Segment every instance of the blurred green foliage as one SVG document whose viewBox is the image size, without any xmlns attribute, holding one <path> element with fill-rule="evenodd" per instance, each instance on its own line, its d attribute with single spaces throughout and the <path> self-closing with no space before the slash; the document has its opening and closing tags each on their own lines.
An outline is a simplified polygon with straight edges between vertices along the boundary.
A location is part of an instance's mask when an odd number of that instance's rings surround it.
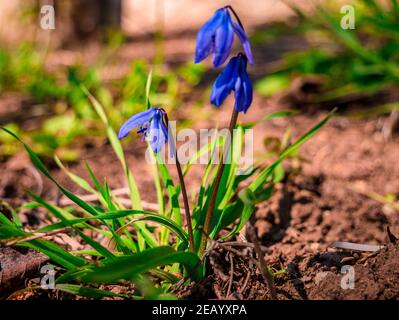
<svg viewBox="0 0 399 320">
<path fill-rule="evenodd" d="M 190 88 L 198 83 L 204 71 L 203 65 L 186 64 L 172 71 L 162 64 L 158 64 L 152 67 L 149 62 L 142 60 L 135 60 L 131 62 L 130 69 L 123 77 L 108 81 L 105 85 L 102 76 L 106 63 L 110 60 L 115 51 L 124 41 L 119 35 L 110 34 L 108 44 L 104 49 L 102 54 L 95 64 L 90 66 L 73 65 L 64 70 L 47 70 L 44 55 L 35 47 L 26 43 L 13 50 L 0 48 L 0 92 L 22 93 L 29 98 L 29 102 L 32 106 L 39 106 L 40 110 L 49 109 L 43 116 L 38 117 L 32 128 L 26 129 L 24 125 L 15 121 L 11 123 L 1 123 L 7 128 L 19 134 L 23 139 L 31 144 L 40 155 L 52 156 L 56 150 L 60 158 L 64 160 L 75 160 L 78 156 L 84 139 L 76 139 L 80 137 L 103 138 L 103 132 L 99 127 L 96 115 L 79 86 L 83 84 L 98 97 L 99 101 L 104 105 L 108 114 L 112 125 L 116 128 L 134 113 L 142 109 L 145 104 L 145 91 L 146 79 L 150 69 L 154 68 L 151 92 L 154 97 L 153 104 L 166 107 L 170 112 L 180 107 L 182 95 L 189 92 Z M 20 149 L 3 134 L 0 134 L 0 156 L 10 156 Z"/>
<path fill-rule="evenodd" d="M 0 48 L 0 91 L 20 91 L 30 95 L 39 102 L 41 102 L 47 97 L 61 97 L 64 93 L 62 88 L 57 85 L 54 75 L 45 72 L 41 56 L 39 52 L 35 50 L 32 45 L 26 43 L 20 45 L 14 50 L 8 50 L 4 48 Z"/>
<path fill-rule="evenodd" d="M 345 29 L 341 27 L 341 20 L 346 14 L 341 12 L 341 5 L 335 1 L 325 1 L 310 17 L 296 7 L 292 8 L 297 12 L 299 21 L 296 28 L 287 28 L 285 33 L 281 26 L 272 29 L 271 35 L 266 37 L 262 35 L 269 30 L 260 31 L 254 35 L 255 39 L 267 41 L 275 34 L 293 34 L 300 35 L 310 46 L 306 49 L 285 53 L 282 63 L 267 76 L 259 81 L 255 88 L 261 94 L 268 96 L 281 91 L 286 88 L 294 77 L 301 75 L 315 75 L 322 76 L 324 80 L 323 94 L 318 97 L 319 101 L 323 101 L 355 93 L 376 92 L 387 87 L 397 85 L 399 81 L 399 22 L 399 4 L 397 0 L 388 1 L 383 7 L 379 1 L 371 0 L 367 1 L 354 1 L 349 4 L 354 7 L 355 19 L 355 29 Z"/>
</svg>

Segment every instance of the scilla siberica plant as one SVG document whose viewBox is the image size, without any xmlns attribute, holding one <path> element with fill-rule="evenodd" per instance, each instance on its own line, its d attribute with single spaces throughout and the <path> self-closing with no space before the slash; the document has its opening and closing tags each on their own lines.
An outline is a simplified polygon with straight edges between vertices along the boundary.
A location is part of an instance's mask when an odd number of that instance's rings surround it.
<svg viewBox="0 0 399 320">
<path fill-rule="evenodd" d="M 287 147 L 276 161 L 260 172 L 247 187 L 239 192 L 236 191 L 239 179 L 226 180 L 231 184 L 225 187 L 226 177 L 235 173 L 231 164 L 226 168 L 226 160 L 234 153 L 234 149 L 239 147 L 241 143 L 235 136 L 233 132 L 237 125 L 238 116 L 240 112 L 246 113 L 252 104 L 253 96 L 252 84 L 247 72 L 248 61 L 253 66 L 254 60 L 250 44 L 243 25 L 238 15 L 231 6 L 225 6 L 215 12 L 214 16 L 204 24 L 198 33 L 196 43 L 195 63 L 202 61 L 212 53 L 214 66 L 219 67 L 227 60 L 231 52 L 234 36 L 236 34 L 243 47 L 244 51 L 231 58 L 212 86 L 210 100 L 211 104 L 220 107 L 229 95 L 233 92 L 235 101 L 229 125 L 229 136 L 225 142 L 223 159 L 217 168 L 215 177 L 211 185 L 205 208 L 201 211 L 204 215 L 195 229 L 201 230 L 201 238 L 198 249 L 198 254 L 202 258 L 207 245 L 207 239 L 213 239 L 222 228 L 238 219 L 239 221 L 228 235 L 223 238 L 228 238 L 242 229 L 254 211 L 256 203 L 268 199 L 275 184 L 280 180 L 274 177 L 276 169 L 281 165 L 282 160 L 318 131 L 331 116 L 330 114 L 295 143 Z M 255 169 L 243 179 L 254 176 Z M 238 196 L 238 200 L 234 200 L 233 195 Z M 232 20 L 232 15 L 236 18 L 236 22 Z"/>
<path fill-rule="evenodd" d="M 253 58 L 250 45 L 243 26 L 238 16 L 230 5 L 217 10 L 212 18 L 205 23 L 198 33 L 197 38 L 195 61 L 197 63 L 203 60 L 211 53 L 213 54 L 213 63 L 216 68 L 224 63 L 230 54 L 235 33 L 238 36 L 244 48 L 245 54 L 241 53 L 231 59 L 223 71 L 218 77 L 213 85 L 210 102 L 219 107 L 233 90 L 234 91 L 235 103 L 229 129 L 231 139 L 233 135 L 233 131 L 236 125 L 239 111 L 246 113 L 252 102 L 253 94 L 252 85 L 247 73 L 247 60 L 253 65 Z M 131 117 L 120 129 L 118 137 L 124 139 L 133 128 L 139 127 L 138 133 L 143 133 L 147 137 L 154 152 L 158 153 L 168 140 L 167 117 L 166 112 L 160 108 L 153 108 Z M 209 234 L 216 199 L 224 168 L 224 161 L 222 160 L 217 172 L 205 217 L 199 249 L 199 256 L 203 254 Z M 190 240 L 190 247 L 194 252 L 195 246 L 187 195 L 185 191 L 185 184 L 176 152 L 176 162 L 183 194 L 187 224 Z M 229 152 L 230 141 L 226 141 L 225 154 Z M 237 22 L 232 21 L 230 11 L 235 15 Z"/>
<path fill-rule="evenodd" d="M 238 16 L 231 6 L 227 6 L 216 11 L 214 17 L 205 24 L 199 32 L 197 38 L 196 57 L 195 62 L 200 61 L 208 55 L 210 51 L 213 51 L 213 62 L 215 67 L 221 65 L 229 56 L 233 41 L 234 31 L 238 36 L 243 45 L 246 54 L 240 53 L 231 59 L 226 67 L 216 80 L 212 88 L 211 97 L 211 103 L 219 107 L 233 90 L 234 91 L 235 103 L 230 122 L 229 130 L 231 139 L 233 139 L 233 131 L 236 125 L 239 111 L 246 113 L 252 102 L 253 96 L 252 85 L 247 73 L 247 61 L 254 64 L 251 48 L 243 26 Z M 206 247 L 207 239 L 211 226 L 215 203 L 224 168 L 224 162 L 222 162 L 218 169 L 215 181 L 213 185 L 209 204 L 206 213 L 201 242 L 199 249 L 199 253 L 201 256 Z M 231 142 L 227 141 L 225 147 L 225 154 L 229 152 Z M 233 13 L 237 20 L 237 23 L 232 21 L 229 10 Z"/>
<path fill-rule="evenodd" d="M 236 173 L 237 163 L 224 160 L 241 154 L 243 126 L 237 123 L 239 113 L 249 111 L 253 95 L 252 85 L 247 73 L 247 65 L 254 62 L 248 38 L 237 15 L 229 5 L 218 10 L 210 20 L 206 22 L 198 33 L 195 60 L 198 64 L 212 53 L 214 66 L 219 67 L 229 59 L 235 34 L 241 42 L 244 50 L 231 58 L 213 84 L 210 99 L 213 105 L 220 107 L 229 95 L 234 92 L 234 102 L 229 128 L 230 136 L 224 139 L 224 148 L 220 163 L 213 167 L 211 158 L 204 172 L 199 191 L 192 203 L 191 213 L 184 178 L 190 167 L 190 162 L 182 169 L 165 109 L 151 106 L 148 98 L 151 76 L 147 79 L 147 110 L 134 115 L 121 126 L 117 135 L 111 126 L 104 108 L 84 86 L 79 85 L 106 128 L 107 136 L 126 177 L 130 197 L 128 210 L 126 200 L 119 197 L 108 186 L 107 181 L 100 183 L 87 163 L 87 168 L 93 187 L 89 182 L 66 169 L 56 157 L 56 161 L 73 182 L 97 200 L 95 205 L 65 188 L 50 174 L 34 151 L 8 129 L 1 128 L 22 143 L 36 167 L 50 180 L 74 207 L 67 207 L 47 202 L 38 195 L 30 193 L 35 202 L 23 206 L 29 208 L 41 207 L 58 220 L 33 232 L 26 230 L 15 213 L 12 220 L 0 212 L 0 245 L 29 247 L 48 255 L 62 270 L 56 282 L 56 289 L 93 298 L 116 295 L 110 292 L 93 288 L 93 284 L 115 283 L 125 279 L 133 282 L 139 294 L 136 298 L 164 298 L 171 284 L 182 283 L 188 278 L 197 279 L 205 274 L 202 262 L 206 256 L 208 239 L 216 239 L 222 230 L 227 231 L 227 227 L 233 227 L 229 232 L 224 232 L 223 239 L 230 238 L 242 229 L 254 211 L 257 203 L 269 199 L 274 185 L 282 179 L 281 170 L 276 174 L 283 160 L 319 130 L 329 118 L 331 114 L 291 145 L 282 151 L 277 160 L 264 168 L 256 167 L 240 177 Z M 152 164 L 158 204 L 156 210 L 146 211 L 132 172 L 127 164 L 120 140 L 126 138 L 132 130 L 136 130 L 149 145 L 149 150 L 156 161 Z M 59 232 L 67 232 L 91 248 L 70 252 L 60 245 L 42 238 Z M 176 186 L 167 167 L 162 161 L 160 153 L 166 144 L 175 161 L 180 184 Z M 213 154 L 220 144 L 220 140 L 214 139 L 204 148 Z M 240 182 L 252 178 L 241 191 L 237 191 Z M 148 274 L 162 284 L 156 287 L 149 281 Z M 181 214 L 184 210 L 186 230 L 184 230 Z M 180 193 L 183 199 L 184 209 L 179 205 Z M 90 283 L 91 287 L 82 287 L 86 283 Z M 192 159 L 201 155 L 199 151 Z"/>
</svg>

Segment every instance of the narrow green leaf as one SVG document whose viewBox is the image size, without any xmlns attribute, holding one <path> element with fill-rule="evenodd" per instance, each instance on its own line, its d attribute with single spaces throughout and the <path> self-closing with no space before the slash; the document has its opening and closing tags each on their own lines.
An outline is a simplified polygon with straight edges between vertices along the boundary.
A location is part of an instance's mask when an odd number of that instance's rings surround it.
<svg viewBox="0 0 399 320">
<path fill-rule="evenodd" d="M 263 120 L 269 120 L 277 118 L 293 116 L 297 115 L 299 112 L 296 110 L 284 110 L 286 111 L 281 111 L 275 112 L 268 114 L 261 119 Z"/>
<path fill-rule="evenodd" d="M 308 140 L 319 131 L 332 116 L 335 112 L 335 108 L 333 111 L 329 113 L 326 117 L 302 136 L 294 143 L 285 149 L 281 154 L 277 160 L 262 171 L 249 186 L 249 189 L 254 192 L 258 191 L 266 182 L 275 169 L 288 155 L 299 147 Z"/>
<path fill-rule="evenodd" d="M 146 105 L 147 109 L 151 108 L 150 96 L 150 92 L 152 80 L 152 70 L 150 70 L 150 71 L 147 78 L 146 85 L 146 91 L 145 89 L 146 97 Z"/>
<path fill-rule="evenodd" d="M 68 175 L 70 179 L 83 189 L 95 195 L 99 195 L 97 193 L 90 185 L 86 180 L 68 170 L 62 163 L 60 159 L 56 156 L 54 156 L 54 159 L 56 163 L 59 167 L 62 170 Z"/>
<path fill-rule="evenodd" d="M 75 229 L 75 232 L 78 233 L 81 238 L 94 249 L 98 252 L 103 256 L 109 259 L 113 260 L 115 256 L 114 255 L 113 253 L 96 241 L 92 239 L 88 236 L 86 235 L 82 232 L 77 229 Z"/>
<path fill-rule="evenodd" d="M 254 206 L 251 204 L 244 204 L 241 215 L 240 216 L 240 220 L 239 222 L 229 234 L 223 237 L 223 239 L 227 239 L 229 238 L 241 230 L 245 225 L 245 224 L 250 218 L 254 210 Z"/>
<path fill-rule="evenodd" d="M 0 240 L 7 240 L 11 238 L 27 236 L 28 234 L 18 229 L 13 225 L 0 225 Z"/>
<path fill-rule="evenodd" d="M 81 267 L 86 263 L 84 258 L 74 256 L 69 253 L 60 247 L 53 243 L 45 240 L 33 240 L 28 242 L 18 243 L 17 246 L 28 247 L 43 253 L 56 263 L 69 270 L 74 270 Z"/>
<path fill-rule="evenodd" d="M 141 197 L 135 180 L 133 175 L 131 171 L 128 167 L 126 161 L 121 143 L 118 138 L 117 135 L 110 125 L 103 107 L 98 101 L 87 89 L 87 88 L 82 85 L 81 84 L 81 88 L 91 102 L 94 108 L 107 129 L 107 135 L 113 149 L 119 160 L 121 164 L 127 180 L 128 185 L 130 192 L 130 196 L 132 204 L 132 209 L 142 210 Z M 152 247 L 157 245 L 157 242 L 151 232 L 149 232 L 144 223 L 140 222 L 135 225 L 138 230 L 138 239 L 139 247 L 142 251 L 145 247 L 145 241 Z"/>
<path fill-rule="evenodd" d="M 153 221 L 158 223 L 168 228 L 183 240 L 186 241 L 188 237 L 185 231 L 180 226 L 170 219 L 166 217 L 155 213 L 138 210 L 119 210 L 119 211 L 103 213 L 96 216 L 92 217 L 77 218 L 50 225 L 42 228 L 37 231 L 40 232 L 47 232 L 55 230 L 66 227 L 71 227 L 79 224 L 83 222 L 94 220 L 106 220 L 130 216 L 131 215 L 140 215 L 137 220 L 149 221 Z"/>
<path fill-rule="evenodd" d="M 197 255 L 190 252 L 176 252 L 172 247 L 161 246 L 163 247 L 152 248 L 131 256 L 126 256 L 117 258 L 117 261 L 107 264 L 106 266 L 94 268 L 93 271 L 82 277 L 82 281 L 87 282 L 108 283 L 117 281 L 123 279 L 131 279 L 142 273 L 160 266 L 169 265 L 175 263 L 180 263 L 186 266 L 188 272 L 194 275 L 199 271 L 197 271 L 201 264 L 201 262 Z"/>
<path fill-rule="evenodd" d="M 15 224 L 11 221 L 1 212 L 0 213 L 0 224 L 2 224 L 10 227 L 15 228 L 17 229 Z"/>
</svg>

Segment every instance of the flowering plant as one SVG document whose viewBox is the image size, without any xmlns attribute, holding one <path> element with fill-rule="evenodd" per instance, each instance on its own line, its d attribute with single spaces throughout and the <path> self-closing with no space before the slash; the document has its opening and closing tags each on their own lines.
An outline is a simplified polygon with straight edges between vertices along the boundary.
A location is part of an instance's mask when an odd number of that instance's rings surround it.
<svg viewBox="0 0 399 320">
<path fill-rule="evenodd" d="M 275 184 L 282 178 L 275 173 L 284 159 L 318 131 L 329 118 L 331 114 L 295 142 L 283 150 L 274 162 L 265 167 L 258 166 L 242 175 L 237 175 L 238 162 L 225 160 L 239 157 L 243 144 L 243 132 L 255 124 L 245 126 L 238 124 L 239 112 L 248 112 L 253 100 L 252 84 L 247 72 L 248 61 L 251 66 L 254 61 L 249 41 L 241 21 L 232 7 L 227 6 L 216 11 L 213 17 L 207 21 L 198 33 L 195 60 L 196 64 L 212 53 L 214 66 L 219 67 L 225 63 L 231 53 L 234 35 L 241 41 L 244 50 L 231 58 L 212 86 L 210 102 L 219 108 L 233 91 L 234 103 L 228 131 L 230 135 L 223 139 L 214 139 L 193 156 L 193 160 L 204 152 L 214 153 L 220 145 L 223 151 L 219 163 L 214 164 L 210 158 L 205 168 L 200 188 L 191 202 L 187 194 L 185 177 L 191 166 L 191 160 L 182 169 L 166 109 L 152 106 L 147 92 L 147 109 L 130 117 L 120 128 L 117 135 L 111 126 L 104 109 L 82 84 L 81 89 L 90 101 L 106 129 L 109 141 L 124 172 L 129 190 L 130 200 L 128 205 L 106 183 L 100 183 L 87 163 L 87 168 L 92 184 L 65 168 L 56 157 L 56 162 L 75 183 L 97 199 L 95 204 L 65 188 L 50 174 L 34 151 L 9 130 L 1 128 L 21 142 L 35 165 L 60 191 L 72 203 L 72 207 L 60 206 L 44 200 L 38 195 L 30 193 L 34 201 L 24 208 L 44 207 L 58 221 L 33 232 L 24 228 L 17 218 L 11 220 L 0 212 L 0 240 L 5 245 L 14 245 L 28 247 L 43 252 L 60 268 L 55 287 L 60 290 L 92 297 L 115 296 L 129 297 L 96 288 L 92 285 L 118 283 L 127 280 L 135 285 L 134 298 L 170 298 L 170 285 L 184 284 L 189 279 L 198 280 L 206 275 L 205 263 L 211 241 L 228 239 L 239 233 L 253 213 L 258 203 L 269 198 Z M 155 186 L 158 202 L 156 208 L 146 208 L 133 175 L 125 158 L 120 140 L 128 136 L 135 129 L 149 145 Z M 88 246 L 84 250 L 69 252 L 61 246 L 43 238 L 62 231 L 77 238 Z M 159 155 L 166 145 L 175 161 L 179 184 L 174 181 L 168 167 Z M 150 75 L 147 82 L 147 89 L 152 84 Z M 178 203 L 183 199 L 183 209 Z M 224 230 L 223 239 L 218 236 Z"/>
</svg>

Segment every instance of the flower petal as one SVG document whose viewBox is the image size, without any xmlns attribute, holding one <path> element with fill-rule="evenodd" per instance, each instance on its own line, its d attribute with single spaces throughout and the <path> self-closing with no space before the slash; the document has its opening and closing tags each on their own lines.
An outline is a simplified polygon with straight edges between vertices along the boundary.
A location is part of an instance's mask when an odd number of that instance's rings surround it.
<svg viewBox="0 0 399 320">
<path fill-rule="evenodd" d="M 205 59 L 210 53 L 213 45 L 213 41 L 216 31 L 220 26 L 223 20 L 225 13 L 223 8 L 217 10 L 212 18 L 205 23 L 200 30 L 197 35 L 196 43 L 195 64 Z"/>
<path fill-rule="evenodd" d="M 161 124 L 161 128 L 165 137 L 166 137 L 166 142 L 164 143 L 168 143 L 170 156 L 173 159 L 176 153 L 175 141 L 170 141 L 175 138 L 173 136 L 173 135 L 171 131 L 171 128 L 166 125 L 165 121 L 162 121 Z"/>
<path fill-rule="evenodd" d="M 238 112 L 242 112 L 246 113 L 252 102 L 253 98 L 253 90 L 251 82 L 246 71 L 246 62 L 244 59 L 240 59 L 239 65 L 239 69 L 238 71 L 239 75 L 235 84 L 235 108 Z"/>
<path fill-rule="evenodd" d="M 155 154 L 162 150 L 163 145 L 168 141 L 167 130 L 165 133 L 165 129 L 166 127 L 163 121 L 162 113 L 158 111 L 154 116 L 151 122 L 151 124 L 149 132 L 149 142 Z M 162 124 L 165 127 L 165 128 L 162 128 Z"/>
<path fill-rule="evenodd" d="M 224 63 L 227 59 L 230 53 L 232 46 L 234 38 L 234 31 L 231 18 L 229 13 L 226 8 L 221 25 L 216 31 L 214 38 L 214 44 L 213 61 L 214 67 L 218 67 Z"/>
<path fill-rule="evenodd" d="M 157 110 L 156 108 L 152 108 L 152 109 L 147 110 L 134 115 L 125 122 L 121 127 L 118 134 L 118 138 L 121 139 L 126 137 L 130 132 L 132 130 L 137 127 L 146 123 L 152 118 Z"/>
<path fill-rule="evenodd" d="M 233 21 L 233 26 L 234 30 L 243 46 L 244 50 L 250 64 L 253 65 L 254 63 L 254 61 L 250 45 L 250 43 L 246 34 L 242 27 L 238 24 L 234 22 Z"/>
<path fill-rule="evenodd" d="M 238 57 L 233 57 L 222 72 L 218 77 L 215 82 L 212 88 L 211 95 L 211 103 L 217 106 L 220 106 L 231 92 L 234 88 L 235 83 L 238 75 Z"/>
</svg>

